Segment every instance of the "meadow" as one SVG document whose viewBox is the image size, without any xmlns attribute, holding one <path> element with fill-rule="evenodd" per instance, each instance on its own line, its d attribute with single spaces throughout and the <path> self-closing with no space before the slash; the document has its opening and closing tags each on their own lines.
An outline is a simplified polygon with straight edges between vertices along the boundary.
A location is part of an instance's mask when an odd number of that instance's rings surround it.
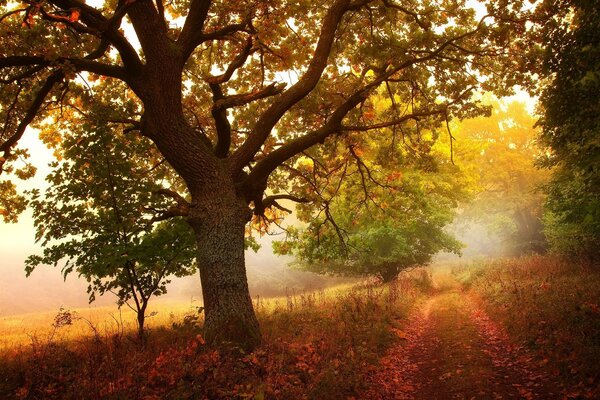
<svg viewBox="0 0 600 400">
<path fill-rule="evenodd" d="M 488 387 L 510 397 L 511 389 L 524 398 L 544 398 L 540 393 L 553 393 L 551 398 L 572 399 L 594 399 L 600 395 L 597 365 L 600 358 L 600 275 L 595 264 L 546 256 L 534 256 L 511 259 L 485 260 L 418 268 L 401 274 L 397 280 L 385 285 L 373 280 L 311 292 L 288 291 L 287 296 L 252 299 L 263 331 L 263 344 L 250 354 L 235 346 L 209 347 L 203 337 L 203 314 L 196 303 L 158 304 L 148 322 L 148 336 L 145 344 L 136 339 L 133 312 L 115 313 L 109 309 L 77 310 L 4 318 L 1 329 L 4 341 L 0 357 L 0 398 L 33 399 L 221 399 L 386 399 L 387 393 L 405 393 L 402 398 L 425 398 L 443 387 L 447 393 L 488 395 Z M 520 378 L 519 368 L 532 377 L 531 388 L 511 380 Z M 508 370 L 505 382 L 498 381 L 497 368 Z M 481 373 L 491 374 L 486 383 L 477 378 Z M 440 365 L 436 358 L 449 351 Z M 490 342 L 489 337 L 500 337 L 499 342 Z"/>
<path fill-rule="evenodd" d="M 254 303 L 264 334 L 263 346 L 248 355 L 236 347 L 215 349 L 206 346 L 202 334 L 202 316 L 194 304 L 161 310 L 149 320 L 148 341 L 143 345 L 136 339 L 132 314 L 124 312 L 119 316 L 100 308 L 87 317 L 81 310 L 63 310 L 52 318 L 50 314 L 38 315 L 27 328 L 16 328 L 4 322 L 2 334 L 13 334 L 12 343 L 6 343 L 1 355 L 0 368 L 4 372 L 0 386 L 0 397 L 24 399 L 129 398 L 157 399 L 161 398 L 347 398 L 358 395 L 367 385 L 367 370 L 376 368 L 377 360 L 396 338 L 392 329 L 433 288 L 429 272 L 419 268 L 386 287 L 368 281 L 351 287 L 347 285 L 308 293 L 289 292 L 287 296 L 267 299 L 255 298 Z"/>
</svg>

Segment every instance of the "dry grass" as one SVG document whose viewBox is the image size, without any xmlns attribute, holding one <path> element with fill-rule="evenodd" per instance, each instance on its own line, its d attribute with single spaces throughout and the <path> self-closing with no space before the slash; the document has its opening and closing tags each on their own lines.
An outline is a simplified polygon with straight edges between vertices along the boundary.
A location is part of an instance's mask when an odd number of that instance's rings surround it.
<svg viewBox="0 0 600 400">
<path fill-rule="evenodd" d="M 105 336 L 120 334 L 133 334 L 136 330 L 136 315 L 132 310 L 125 306 L 120 309 L 105 306 L 67 309 L 73 316 L 72 323 L 63 327 L 59 330 L 54 329 L 53 325 L 56 317 L 60 310 L 49 312 L 30 313 L 0 317 L 0 353 L 21 346 L 27 346 L 34 340 L 42 341 L 47 340 L 51 337 L 55 340 L 68 341 L 94 336 L 98 332 Z M 202 305 L 202 301 L 192 300 L 188 302 L 165 301 L 157 299 L 149 305 L 147 315 L 146 326 L 150 331 L 172 326 L 195 314 L 198 307 Z M 351 289 L 352 284 L 343 284 L 314 292 L 304 292 L 289 288 L 287 296 L 264 298 L 259 296 L 253 299 L 256 308 L 266 312 L 272 311 L 278 308 L 287 307 L 290 300 L 293 304 L 300 304 L 309 298 L 313 300 L 318 296 L 320 301 L 329 298 L 335 298 L 338 294 Z"/>
<path fill-rule="evenodd" d="M 154 320 L 146 347 L 141 346 L 121 323 L 96 311 L 96 321 L 77 320 L 77 326 L 66 323 L 72 314 L 62 314 L 53 327 L 40 336 L 30 336 L 28 342 L 6 349 L 0 359 L 0 368 L 3 372 L 0 382 L 0 398 L 41 399 L 179 399 L 184 398 L 271 399 L 340 399 L 358 395 L 365 387 L 366 375 L 395 338 L 391 330 L 428 289 L 429 274 L 415 270 L 392 285 L 380 286 L 370 282 L 350 288 L 346 287 L 310 293 L 289 292 L 287 296 L 273 299 L 255 299 L 257 313 L 262 326 L 264 342 L 254 353 L 246 354 L 235 348 L 212 349 L 202 341 L 202 321 L 189 305 L 182 305 L 175 316 L 173 308 L 165 309 L 162 318 Z M 39 320 L 46 323 L 54 321 L 46 316 Z"/>
<path fill-rule="evenodd" d="M 489 313 L 503 323 L 512 337 L 540 354 L 540 363 L 546 365 L 564 384 L 567 394 L 575 398 L 582 396 L 589 398 L 600 395 L 600 371 L 597 366 L 600 361 L 600 267 L 586 262 L 549 257 L 534 256 L 525 258 L 480 262 L 454 269 L 455 275 L 483 299 Z"/>
</svg>

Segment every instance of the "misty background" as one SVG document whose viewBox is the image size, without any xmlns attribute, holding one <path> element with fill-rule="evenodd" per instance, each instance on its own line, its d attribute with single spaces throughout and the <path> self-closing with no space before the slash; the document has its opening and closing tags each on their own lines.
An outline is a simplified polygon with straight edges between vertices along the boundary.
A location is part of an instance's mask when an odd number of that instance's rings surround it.
<svg viewBox="0 0 600 400">
<path fill-rule="evenodd" d="M 109 294 L 97 298 L 93 304 L 88 304 L 87 282 L 73 273 L 64 280 L 59 267 L 38 266 L 29 277 L 25 277 L 24 262 L 29 255 L 41 253 L 41 246 L 35 243 L 35 230 L 31 211 L 27 210 L 15 224 L 0 223 L 0 317 L 34 312 L 57 311 L 60 307 L 75 308 L 110 306 L 116 307 L 116 296 Z M 293 268 L 293 257 L 273 255 L 271 241 L 283 238 L 279 235 L 257 238 L 262 247 L 257 253 L 249 249 L 246 253 L 246 264 L 251 295 L 265 297 L 283 296 L 290 292 L 312 291 L 357 280 L 352 279 L 319 275 Z M 495 256 L 502 253 L 498 238 L 491 237 L 483 225 L 465 221 L 459 221 L 449 228 L 466 246 L 463 250 L 463 259 L 481 256 Z M 48 164 L 53 158 L 52 153 L 38 140 L 36 132 L 30 131 L 21 145 L 30 149 L 30 153 L 34 155 L 30 160 L 39 169 L 34 179 L 19 183 L 19 188 L 26 191 L 35 188 L 43 190 L 46 186 L 45 177 L 50 171 Z M 184 278 L 173 278 L 168 286 L 168 294 L 151 300 L 153 304 L 169 301 L 201 303 L 201 289 L 198 273 Z M 459 258 L 453 254 L 439 254 L 433 262 L 447 262 Z"/>
</svg>

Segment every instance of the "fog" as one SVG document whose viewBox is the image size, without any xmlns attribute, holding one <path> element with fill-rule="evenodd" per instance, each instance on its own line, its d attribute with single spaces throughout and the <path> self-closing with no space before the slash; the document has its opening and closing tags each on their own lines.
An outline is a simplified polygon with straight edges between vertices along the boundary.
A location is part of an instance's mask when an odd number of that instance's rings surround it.
<svg viewBox="0 0 600 400">
<path fill-rule="evenodd" d="M 46 311 L 57 311 L 60 307 L 71 308 L 106 306 L 115 305 L 116 297 L 110 294 L 98 298 L 89 306 L 86 290 L 88 284 L 74 273 L 63 279 L 60 269 L 49 266 L 40 266 L 34 270 L 30 277 L 25 277 L 24 262 L 27 256 L 40 252 L 41 248 L 34 240 L 35 231 L 31 211 L 27 210 L 20 218 L 17 224 L 0 223 L 0 316 Z M 288 292 L 310 291 L 346 282 L 348 279 L 329 277 L 303 271 L 290 267 L 293 258 L 273 255 L 271 244 L 274 237 L 267 236 L 260 238 L 261 248 L 258 252 L 246 251 L 246 260 L 249 287 L 252 296 L 270 297 L 284 295 Z M 448 228 L 466 245 L 462 258 L 467 259 L 476 257 L 501 255 L 503 250 L 499 239 L 489 234 L 484 226 L 476 223 L 459 221 Z M 153 301 L 199 302 L 202 298 L 198 273 L 184 278 L 173 278 L 168 287 L 168 294 Z M 36 178 L 20 185 L 20 189 L 43 188 L 45 184 L 43 178 L 49 173 L 45 165 L 52 157 L 49 151 L 31 134 L 26 144 L 36 156 L 36 164 L 39 168 Z M 434 258 L 434 262 L 457 260 L 458 256 L 451 254 L 440 254 Z M 292 216 L 289 222 L 296 221 Z"/>
<path fill-rule="evenodd" d="M 489 227 L 482 223 L 475 222 L 471 220 L 464 220 L 459 218 L 447 228 L 456 238 L 464 244 L 461 255 L 457 255 L 452 253 L 440 253 L 434 257 L 434 263 L 437 262 L 475 259 L 485 257 L 499 257 L 507 255 L 507 249 L 501 237 L 489 231 Z"/>
<path fill-rule="evenodd" d="M 0 316 L 45 311 L 55 311 L 61 307 L 70 308 L 88 307 L 87 282 L 73 273 L 63 280 L 60 269 L 49 266 L 38 266 L 29 278 L 25 277 L 24 262 L 27 256 L 41 250 L 34 242 L 34 232 L 30 213 L 25 213 L 18 224 L 0 224 L 0 252 L 1 256 L 0 267 Z M 258 252 L 246 251 L 246 261 L 250 291 L 252 296 L 268 297 L 285 295 L 286 291 L 310 291 L 349 281 L 344 279 L 323 276 L 295 269 L 288 266 L 294 260 L 289 257 L 280 257 L 272 253 L 271 243 L 273 238 L 268 236 L 260 239 L 262 246 Z M 168 294 L 153 301 L 199 302 L 201 297 L 199 274 L 183 278 L 173 278 L 168 287 Z M 95 301 L 91 306 L 106 306 L 115 304 L 116 298 L 113 294 L 106 294 Z"/>
<path fill-rule="evenodd" d="M 115 305 L 116 297 L 110 294 L 100 297 L 89 306 L 86 290 L 87 282 L 73 273 L 64 280 L 59 269 L 48 266 L 38 266 L 29 278 L 25 277 L 24 262 L 27 256 L 40 251 L 40 247 L 34 243 L 34 231 L 30 211 L 21 216 L 19 224 L 0 224 L 0 253 L 2 257 L 0 263 L 0 316 L 46 311 L 55 311 L 61 307 L 74 308 Z M 246 251 L 246 261 L 250 291 L 252 296 L 270 297 L 284 295 L 288 292 L 294 291 L 298 292 L 314 290 L 350 281 L 346 279 L 323 276 L 299 270 L 290 266 L 294 259 L 273 254 L 271 244 L 274 238 L 269 235 L 260 239 L 262 247 L 258 252 Z M 488 233 L 484 225 L 473 223 L 457 223 L 449 227 L 465 245 L 461 259 L 495 256 L 501 255 L 503 250 L 499 239 Z M 199 302 L 202 298 L 198 273 L 184 278 L 174 278 L 168 287 L 168 294 L 153 301 Z M 458 260 L 458 255 L 444 253 L 436 256 L 433 262 L 444 262 Z"/>
<path fill-rule="evenodd" d="M 31 211 L 27 210 L 19 219 L 18 223 L 10 224 L 0 221 L 0 316 L 46 311 L 56 311 L 61 307 L 74 308 L 116 305 L 116 296 L 109 294 L 98 298 L 89 306 L 86 290 L 87 282 L 73 273 L 63 280 L 60 269 L 49 266 L 38 266 L 29 277 L 25 277 L 24 262 L 29 255 L 41 253 L 41 245 L 35 243 L 35 231 Z M 310 291 L 348 281 L 338 278 L 327 277 L 294 269 L 287 265 L 293 260 L 288 257 L 279 257 L 273 254 L 271 244 L 274 237 L 266 236 L 259 239 L 262 248 L 257 252 L 246 251 L 246 261 L 250 291 L 252 296 L 274 296 L 285 295 L 286 291 Z M 52 152 L 41 143 L 35 130 L 29 129 L 21 143 L 22 147 L 30 149 L 31 160 L 38 169 L 36 177 L 25 182 L 16 180 L 20 191 L 37 188 L 43 191 L 47 184 L 44 179 L 50 171 L 48 164 L 53 158 Z M 201 296 L 199 274 L 183 278 L 173 278 L 168 287 L 168 294 L 153 301 L 200 302 Z"/>
</svg>

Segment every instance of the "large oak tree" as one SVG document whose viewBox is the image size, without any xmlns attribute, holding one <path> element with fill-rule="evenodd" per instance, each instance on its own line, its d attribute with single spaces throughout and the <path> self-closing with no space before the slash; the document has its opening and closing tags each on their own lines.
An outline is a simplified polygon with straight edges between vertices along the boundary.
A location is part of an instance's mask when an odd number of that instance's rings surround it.
<svg viewBox="0 0 600 400">
<path fill-rule="evenodd" d="M 233 2 L 202 0 L 164 2 L 160 0 L 112 0 L 87 4 L 80 0 L 30 0 L 2 3 L 0 64 L 1 94 L 0 168 L 5 172 L 17 156 L 17 145 L 27 126 L 52 119 L 59 124 L 65 109 L 78 107 L 77 98 L 83 87 L 93 96 L 96 85 L 85 81 L 100 78 L 121 82 L 112 103 L 116 115 L 108 119 L 149 138 L 187 186 L 190 201 L 176 203 L 170 213 L 184 215 L 195 233 L 206 316 L 206 334 L 208 341 L 232 341 L 250 347 L 260 342 L 260 332 L 248 291 L 244 261 L 244 232 L 253 213 L 259 216 L 282 199 L 300 200 L 291 191 L 297 178 L 292 170 L 298 156 L 313 146 L 338 140 L 351 131 L 369 134 L 402 126 L 434 125 L 454 116 L 470 116 L 479 111 L 470 94 L 476 90 L 509 91 L 515 82 L 512 52 L 520 50 L 514 35 L 524 30 L 521 0 L 487 1 L 481 16 L 463 0 L 371 0 L 285 1 L 245 0 Z M 389 109 L 376 118 L 372 112 L 371 95 L 383 87 L 391 99 Z"/>
</svg>

